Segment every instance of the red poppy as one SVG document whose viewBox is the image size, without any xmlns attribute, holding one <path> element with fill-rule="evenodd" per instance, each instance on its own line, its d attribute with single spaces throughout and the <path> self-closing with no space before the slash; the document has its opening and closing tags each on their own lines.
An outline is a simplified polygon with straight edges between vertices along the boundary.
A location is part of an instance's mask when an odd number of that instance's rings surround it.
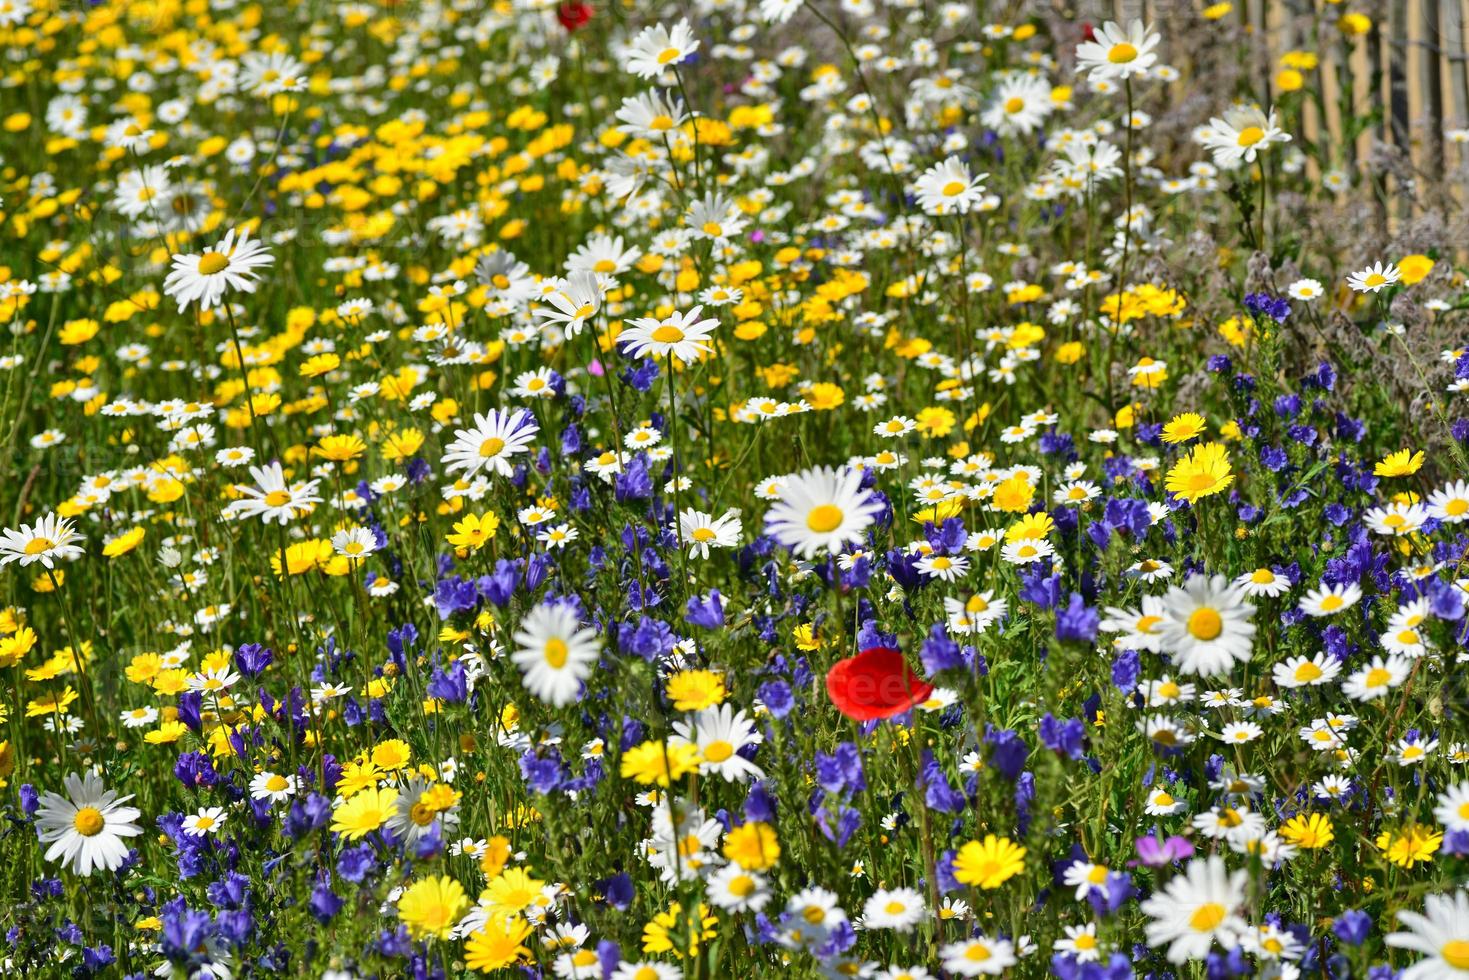
<svg viewBox="0 0 1469 980">
<path fill-rule="evenodd" d="M 1088 42 L 1095 42 L 1096 38 L 1095 31 L 1092 25 L 1088 22 L 1082 22 L 1081 29 L 1082 40 Z"/>
<path fill-rule="evenodd" d="M 557 18 L 565 30 L 572 32 L 585 25 L 591 18 L 593 13 L 591 5 L 583 2 L 566 2 L 559 6 L 557 12 Z"/>
<path fill-rule="evenodd" d="M 874 647 L 838 662 L 831 667 L 826 678 L 827 691 L 833 703 L 842 714 L 857 721 L 867 721 L 887 718 L 910 710 L 929 698 L 934 688 L 911 671 L 899 650 L 883 647 Z"/>
</svg>

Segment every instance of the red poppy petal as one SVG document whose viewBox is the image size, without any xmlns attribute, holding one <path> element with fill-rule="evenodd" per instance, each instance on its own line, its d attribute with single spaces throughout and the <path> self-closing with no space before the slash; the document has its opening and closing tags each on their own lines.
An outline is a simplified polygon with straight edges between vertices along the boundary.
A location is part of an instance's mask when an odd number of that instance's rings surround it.
<svg viewBox="0 0 1469 980">
<path fill-rule="evenodd" d="M 928 698 L 934 688 L 910 670 L 900 652 L 891 648 L 875 647 L 838 662 L 829 670 L 826 680 L 827 691 L 833 703 L 843 715 L 858 721 L 867 721 L 888 718 L 908 711 Z"/>
</svg>

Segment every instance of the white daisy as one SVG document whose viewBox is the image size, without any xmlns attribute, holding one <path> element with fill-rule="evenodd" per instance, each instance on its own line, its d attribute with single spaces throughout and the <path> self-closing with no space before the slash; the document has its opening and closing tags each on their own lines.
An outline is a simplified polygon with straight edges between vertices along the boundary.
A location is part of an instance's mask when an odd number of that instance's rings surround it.
<svg viewBox="0 0 1469 980">
<path fill-rule="evenodd" d="M 1317 686 L 1329 683 L 1337 677 L 1341 669 L 1341 662 L 1327 652 L 1319 652 L 1310 657 L 1300 655 L 1291 657 L 1274 665 L 1272 672 L 1273 679 L 1278 686 L 1288 689 L 1310 686 Z"/>
<path fill-rule="evenodd" d="M 688 21 L 681 19 L 670 29 L 660 24 L 647 27 L 636 36 L 623 54 L 623 66 L 625 70 L 642 78 L 654 78 L 670 67 L 676 65 L 698 50 L 700 42 L 694 38 Z"/>
<path fill-rule="evenodd" d="M 83 776 L 73 773 L 64 777 L 65 796 L 50 792 L 41 794 L 35 820 L 40 843 L 51 844 L 44 856 L 49 861 L 59 859 L 79 875 L 86 877 L 95 869 L 114 871 L 127 859 L 129 849 L 122 839 L 142 834 L 142 829 L 136 822 L 141 814 L 138 809 L 121 805 L 133 796 L 121 796 L 106 788 L 100 776 L 92 771 Z"/>
<path fill-rule="evenodd" d="M 1237 911 L 1245 900 L 1249 874 L 1243 871 L 1229 872 L 1221 858 L 1212 856 L 1191 861 L 1184 874 L 1172 878 L 1165 887 L 1142 902 L 1141 909 L 1153 920 L 1146 927 L 1147 943 L 1156 947 L 1168 944 L 1167 959 L 1176 964 L 1205 957 L 1217 937 L 1224 948 L 1231 947 L 1247 926 Z"/>
<path fill-rule="evenodd" d="M 1459 890 L 1451 894 L 1426 896 L 1424 914 L 1402 909 L 1397 912 L 1397 920 L 1408 929 L 1391 933 L 1386 938 L 1387 945 L 1424 954 L 1425 958 L 1416 962 L 1402 974 L 1403 980 L 1460 980 L 1469 974 L 1469 891 Z"/>
<path fill-rule="evenodd" d="M 1445 523 L 1459 523 L 1469 519 L 1469 482 L 1456 481 L 1430 493 L 1427 499 L 1427 504 L 1429 515 Z"/>
<path fill-rule="evenodd" d="M 272 802 L 282 802 L 295 794 L 297 787 L 297 777 L 293 775 L 283 775 L 268 771 L 263 771 L 252 778 L 249 787 L 253 799 L 268 800 Z"/>
<path fill-rule="evenodd" d="M 738 546 L 743 527 L 738 512 L 731 509 L 717 519 L 705 512 L 687 508 L 679 516 L 679 532 L 691 555 L 707 559 L 711 548 L 732 548 Z"/>
<path fill-rule="evenodd" d="M 1300 610 L 1308 615 L 1318 617 L 1330 616 L 1353 606 L 1362 596 L 1362 589 L 1355 582 L 1320 587 L 1308 591 L 1298 604 Z"/>
<path fill-rule="evenodd" d="M 1076 52 L 1076 70 L 1080 73 L 1090 73 L 1092 79 L 1106 81 L 1145 75 L 1157 61 L 1155 49 L 1161 40 L 1160 36 L 1134 18 L 1125 31 L 1117 23 L 1110 21 L 1094 32 L 1094 40 L 1079 43 Z"/>
<path fill-rule="evenodd" d="M 1275 110 L 1271 109 L 1268 115 L 1256 107 L 1246 107 L 1229 111 L 1222 117 L 1213 118 L 1198 134 L 1198 141 L 1212 152 L 1215 164 L 1222 168 L 1233 168 L 1242 162 L 1253 163 L 1259 153 L 1275 143 L 1289 142 L 1292 138 L 1278 126 Z"/>
<path fill-rule="evenodd" d="M 964 214 L 976 207 L 984 197 L 986 173 L 974 177 L 959 156 L 951 156 L 925 170 L 911 187 L 920 207 L 929 215 Z"/>
<path fill-rule="evenodd" d="M 48 569 L 54 568 L 56 560 L 72 560 L 83 555 L 83 549 L 76 543 L 83 539 L 73 528 L 71 520 L 50 513 L 31 525 L 22 524 L 18 530 L 5 529 L 0 535 L 0 567 L 18 561 L 22 567 L 38 562 Z"/>
<path fill-rule="evenodd" d="M 193 837 L 202 837 L 218 832 L 227 818 L 222 807 L 205 807 L 186 817 L 183 822 L 183 832 Z"/>
<path fill-rule="evenodd" d="M 1449 831 L 1458 831 L 1469 830 L 1469 780 L 1451 786 L 1438 796 L 1434 814 L 1435 819 Z"/>
<path fill-rule="evenodd" d="M 513 638 L 517 648 L 510 657 L 523 674 L 523 685 L 538 699 L 557 707 L 569 704 L 577 698 L 582 682 L 590 673 L 599 655 L 600 639 L 595 630 L 581 628 L 576 612 L 567 605 L 542 604 L 536 607 L 523 619 Z"/>
<path fill-rule="evenodd" d="M 1256 627 L 1252 621 L 1254 607 L 1244 601 L 1242 592 L 1221 576 L 1191 575 L 1182 588 L 1173 586 L 1163 598 L 1164 613 L 1160 629 L 1163 650 L 1177 657 L 1180 670 L 1186 673 L 1210 676 L 1226 673 L 1236 664 L 1249 661 Z"/>
<path fill-rule="evenodd" d="M 708 878 L 705 895 L 712 904 L 728 912 L 759 911 L 769 902 L 771 895 L 764 877 L 755 872 L 742 869 L 738 864 L 730 863 L 721 868 Z"/>
<path fill-rule="evenodd" d="M 943 946 L 939 951 L 943 968 L 956 976 L 973 977 L 984 975 L 999 975 L 1017 962 L 1013 943 L 1007 940 L 989 938 L 981 935 L 967 940 Z"/>
<path fill-rule="evenodd" d="M 1400 273 L 1395 264 L 1378 262 L 1359 271 L 1351 273 L 1346 279 L 1350 288 L 1359 292 L 1376 292 L 1400 279 Z"/>
<path fill-rule="evenodd" d="M 310 513 L 321 500 L 316 491 L 319 480 L 288 483 L 280 462 L 273 462 L 265 467 L 250 466 L 249 471 L 255 482 L 255 486 L 237 484 L 234 489 L 242 496 L 225 507 L 225 513 L 233 517 L 259 517 L 267 524 L 274 522 L 284 526 L 293 519 Z"/>
<path fill-rule="evenodd" d="M 686 313 L 675 312 L 665 318 L 633 318 L 617 338 L 629 357 L 642 357 L 650 355 L 660 359 L 671 357 L 682 363 L 693 361 L 702 354 L 712 352 L 713 347 L 709 340 L 712 330 L 718 326 L 718 321 L 713 318 L 698 320 L 703 307 L 695 306 Z"/>
<path fill-rule="evenodd" d="M 197 302 L 201 310 L 208 310 L 219 306 L 226 291 L 232 289 L 253 294 L 258 284 L 259 276 L 254 270 L 273 264 L 274 259 L 261 241 L 249 239 L 249 230 L 240 231 L 237 241 L 235 229 L 231 229 L 221 241 L 201 255 L 177 254 L 172 256 L 173 270 L 165 279 L 164 293 L 177 301 L 180 313 L 191 303 Z"/>
<path fill-rule="evenodd" d="M 1342 692 L 1351 699 L 1365 702 L 1382 697 L 1405 680 L 1411 668 L 1411 661 L 1405 657 L 1394 654 L 1386 657 L 1379 656 L 1352 674 L 1342 686 Z"/>
<path fill-rule="evenodd" d="M 862 476 L 860 471 L 848 468 L 817 467 L 782 478 L 777 501 L 766 514 L 766 529 L 778 542 L 804 558 L 812 557 L 822 550 L 839 554 L 849 545 L 861 543 L 866 529 L 883 509 L 883 503 L 861 488 Z"/>
<path fill-rule="evenodd" d="M 744 782 L 765 777 L 760 767 L 739 754 L 746 747 L 759 744 L 764 740 L 743 710 L 737 711 L 728 703 L 703 709 L 686 719 L 674 722 L 676 736 L 700 748 L 700 774 L 717 773 L 729 782 Z"/>
<path fill-rule="evenodd" d="M 915 926 L 926 917 L 926 907 L 921 894 L 912 888 L 901 887 L 893 889 L 879 889 L 865 901 L 861 923 L 866 929 L 890 929 L 904 934 L 912 931 Z"/>
<path fill-rule="evenodd" d="M 457 431 L 453 441 L 443 454 L 446 472 L 463 471 L 465 478 L 471 478 L 485 468 L 506 478 L 514 473 L 510 460 L 514 456 L 527 451 L 540 429 L 533 416 L 528 410 L 504 411 L 492 410 L 487 414 L 475 414 L 473 427 Z"/>
</svg>

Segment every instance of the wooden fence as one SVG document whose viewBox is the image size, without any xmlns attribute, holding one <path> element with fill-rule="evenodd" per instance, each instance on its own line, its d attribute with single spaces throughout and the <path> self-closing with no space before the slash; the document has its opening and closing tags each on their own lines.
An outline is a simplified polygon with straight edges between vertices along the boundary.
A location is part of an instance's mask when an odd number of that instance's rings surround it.
<svg viewBox="0 0 1469 980">
<path fill-rule="evenodd" d="M 1217 25 L 1242 30 L 1250 40 L 1249 84 L 1258 99 L 1271 99 L 1282 54 L 1298 49 L 1317 53 L 1321 63 L 1307 75 L 1307 85 L 1318 86 L 1321 97 L 1305 107 L 1302 122 L 1306 138 L 1326 140 L 1341 150 L 1342 164 L 1352 169 L 1379 145 L 1400 151 L 1411 164 L 1414 194 L 1393 195 L 1397 216 L 1405 218 L 1419 192 L 1430 190 L 1439 202 L 1469 203 L 1469 142 L 1455 143 L 1444 134 L 1469 128 L 1469 59 L 1466 55 L 1466 23 L 1469 19 L 1469 0 L 1262 0 L 1235 0 Z M 1137 18 L 1183 30 L 1209 31 L 1212 26 L 1201 14 L 1209 0 L 1040 0 L 1052 13 L 1092 22 Z M 1354 35 L 1338 29 L 1339 20 L 1346 14 L 1365 15 L 1372 23 L 1366 34 Z M 1401 176 L 1380 179 L 1399 185 Z"/>
</svg>

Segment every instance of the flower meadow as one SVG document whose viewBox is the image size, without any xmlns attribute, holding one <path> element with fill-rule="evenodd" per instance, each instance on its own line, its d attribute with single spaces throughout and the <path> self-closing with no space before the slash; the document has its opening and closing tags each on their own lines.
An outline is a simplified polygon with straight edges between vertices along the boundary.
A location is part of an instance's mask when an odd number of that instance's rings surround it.
<svg viewBox="0 0 1469 980">
<path fill-rule="evenodd" d="M 1230 3 L 1169 5 L 1150 20 L 1086 21 L 1050 4 L 876 0 L 693 0 L 689 4 L 380 0 L 0 0 L 0 677 L 0 962 L 7 977 L 716 979 L 729 977 L 1398 978 L 1469 978 L 1469 414 L 1468 129 L 1420 130 L 1447 164 L 1435 175 L 1371 146 L 1373 115 L 1341 113 L 1326 94 L 1381 12 L 1356 0 L 1293 7 L 1289 49 L 1258 58 L 1267 42 Z"/>
</svg>

